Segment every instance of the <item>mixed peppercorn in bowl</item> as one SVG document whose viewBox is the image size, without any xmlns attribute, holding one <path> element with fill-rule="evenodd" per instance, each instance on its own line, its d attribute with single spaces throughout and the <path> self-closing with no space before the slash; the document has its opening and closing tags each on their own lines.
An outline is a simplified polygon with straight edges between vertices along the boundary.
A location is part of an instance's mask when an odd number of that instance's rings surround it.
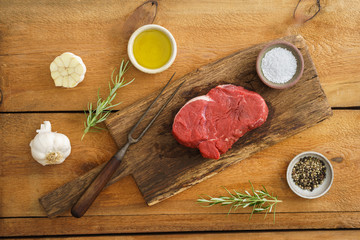
<svg viewBox="0 0 360 240">
<path fill-rule="evenodd" d="M 287 169 L 287 181 L 289 186 L 293 192 L 299 196 L 304 198 L 311 199 L 317 198 L 323 196 L 330 188 L 332 184 L 334 176 L 332 166 L 330 162 L 326 157 L 319 153 L 315 152 L 303 152 L 293 158 L 289 165 Z"/>
</svg>

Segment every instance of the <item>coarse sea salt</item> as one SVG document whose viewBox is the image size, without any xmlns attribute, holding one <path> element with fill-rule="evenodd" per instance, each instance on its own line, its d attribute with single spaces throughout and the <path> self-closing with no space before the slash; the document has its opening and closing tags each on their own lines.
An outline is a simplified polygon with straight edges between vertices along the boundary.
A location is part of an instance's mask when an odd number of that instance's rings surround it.
<svg viewBox="0 0 360 240">
<path fill-rule="evenodd" d="M 296 72 L 297 68 L 297 62 L 295 57 L 292 52 L 284 48 L 276 47 L 267 52 L 263 58 L 261 64 L 261 68 L 264 75 L 268 80 L 274 83 L 283 84 L 287 82 L 292 79 Z"/>
</svg>

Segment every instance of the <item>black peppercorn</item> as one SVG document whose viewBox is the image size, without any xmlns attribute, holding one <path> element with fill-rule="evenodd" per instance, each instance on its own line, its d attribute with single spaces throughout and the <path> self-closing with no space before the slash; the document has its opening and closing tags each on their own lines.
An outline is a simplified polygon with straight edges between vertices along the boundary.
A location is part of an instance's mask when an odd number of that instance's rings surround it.
<svg viewBox="0 0 360 240">
<path fill-rule="evenodd" d="M 326 176 L 326 167 L 324 163 L 324 162 L 317 158 L 312 156 L 307 156 L 302 158 L 295 164 L 295 165 L 292 170 L 292 178 L 296 185 L 305 190 L 313 191 L 316 188 L 321 184 L 322 184 Z"/>
</svg>

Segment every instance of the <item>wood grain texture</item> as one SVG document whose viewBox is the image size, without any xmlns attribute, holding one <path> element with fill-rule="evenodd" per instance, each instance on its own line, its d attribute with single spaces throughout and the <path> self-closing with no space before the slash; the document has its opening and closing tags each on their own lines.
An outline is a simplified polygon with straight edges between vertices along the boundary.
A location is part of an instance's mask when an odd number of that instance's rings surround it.
<svg viewBox="0 0 360 240">
<path fill-rule="evenodd" d="M 0 207 L 0 236 L 19 235 L 26 236 L 33 235 L 86 234 L 138 232 L 242 230 L 259 229 L 290 229 L 359 228 L 358 179 L 360 172 L 360 149 L 357 145 L 360 141 L 360 111 L 335 110 L 333 117 L 313 127 L 260 152 L 243 161 L 230 167 L 211 178 L 159 204 L 148 207 L 139 191 L 133 178 L 127 177 L 103 191 L 85 216 L 81 220 L 72 218 L 69 212 L 65 212 L 58 218 L 46 220 L 46 214 L 36 199 L 67 182 L 86 172 L 93 167 L 106 161 L 116 152 L 116 147 L 108 133 L 93 133 L 81 143 L 83 114 L 5 114 L 0 119 L 0 134 L 5 137 L 4 144 L 0 145 L 0 171 Z M 292 158 L 299 153 L 310 150 L 320 152 L 330 159 L 334 168 L 335 178 L 330 191 L 319 199 L 305 200 L 292 193 L 287 184 L 285 176 L 287 166 Z M 277 222 L 273 225 L 271 217 L 264 221 L 261 214 L 258 221 L 248 221 L 249 209 L 239 209 L 234 216 L 227 216 L 228 209 L 223 207 L 202 208 L 195 201 L 201 193 L 217 196 L 227 194 L 220 186 L 225 186 L 229 189 L 245 190 L 250 188 L 248 180 L 252 181 L 256 189 L 264 185 L 284 202 L 277 206 Z M 50 120 L 53 124 L 53 130 L 64 133 L 69 136 L 73 149 L 69 158 L 61 165 L 44 167 L 34 161 L 31 157 L 29 148 L 18 148 L 18 146 L 26 146 L 35 135 L 35 131 L 43 120 Z M 15 138 L 13 130 L 24 133 Z"/>
<path fill-rule="evenodd" d="M 47 194 L 39 198 L 39 202 L 46 212 L 49 217 L 54 217 L 62 213 L 73 206 L 82 195 L 106 164 L 104 163 L 92 169 L 86 173 L 75 179 L 61 186 Z M 130 170 L 124 162 L 117 170 L 112 178 L 106 186 L 108 186 L 128 175 L 132 173 L 128 170 Z"/>
<path fill-rule="evenodd" d="M 0 6 L 0 87 L 4 93 L 4 102 L 0 107 L 0 111 L 30 111 L 83 110 L 89 101 L 95 102 L 98 88 L 104 97 L 107 93 L 107 86 L 112 70 L 119 65 L 122 58 L 127 58 L 127 40 L 121 27 L 143 1 L 122 1 L 110 0 L 105 3 L 98 0 L 84 1 L 48 0 L 35 1 L 25 0 L 21 1 L 1 0 Z M 224 57 L 238 50 L 247 48 L 255 44 L 288 35 L 301 34 L 309 46 L 309 50 L 319 74 L 320 80 L 331 106 L 339 107 L 360 105 L 360 77 L 357 65 L 360 60 L 360 23 L 359 16 L 360 6 L 357 0 L 322 1 L 322 11 L 312 20 L 300 26 L 291 17 L 296 4 L 293 0 L 281 0 L 247 1 L 188 0 L 184 1 L 169 0 L 159 2 L 155 23 L 162 25 L 170 30 L 178 43 L 178 55 L 172 67 L 161 74 L 151 75 L 142 73 L 133 68 L 125 75 L 129 79 L 136 77 L 135 82 L 120 91 L 116 100 L 124 103 L 117 108 L 122 109 L 161 88 L 174 71 L 181 76 L 217 59 Z M 88 69 L 85 80 L 74 89 L 56 89 L 50 76 L 49 65 L 55 57 L 65 51 L 69 51 L 82 57 Z"/>
<path fill-rule="evenodd" d="M 57 186 L 64 184 L 74 178 L 84 174 L 94 174 L 90 170 L 109 159 L 118 149 L 107 132 L 97 133 L 95 138 L 93 132 L 81 142 L 82 127 L 84 119 L 84 114 L 40 113 L 37 114 L 2 114 L 0 118 L 0 135 L 2 138 L 2 144 L 0 144 L 0 153 L 1 159 L 0 163 L 1 193 L 0 210 L 1 216 L 11 215 L 18 216 L 26 215 L 31 216 L 43 211 L 39 204 L 37 195 L 42 192 L 47 192 L 54 189 Z M 51 121 L 52 126 L 52 130 L 64 134 L 69 137 L 71 143 L 72 149 L 71 155 L 60 165 L 55 165 L 43 167 L 32 158 L 29 143 L 36 136 L 36 131 L 45 120 Z M 10 213 L 10 205 L 21 211 Z M 22 208 L 24 201 L 27 202 L 26 207 Z M 72 203 L 75 201 L 70 198 L 67 199 Z M 71 185 L 68 190 L 71 191 Z"/>
<path fill-rule="evenodd" d="M 336 110 L 332 118 L 260 152 L 205 181 L 159 204 L 148 208 L 131 175 L 104 190 L 83 220 L 73 219 L 68 212 L 62 213 L 60 218 L 48 219 L 37 198 L 74 179 L 86 185 L 91 177 L 77 178 L 85 173 L 96 174 L 101 167 L 118 149 L 108 132 L 89 133 L 81 143 L 84 115 L 76 113 L 64 113 L 0 114 L 0 236 L 47 236 L 83 234 L 85 240 L 90 238 L 90 234 L 109 234 L 193 231 L 220 231 L 286 229 L 320 229 L 359 228 L 358 178 L 360 166 L 359 110 L 343 111 Z M 138 0 L 107 0 L 72 1 L 60 0 L 20 1 L 0 0 L 0 89 L 4 91 L 4 104 L 0 105 L 0 112 L 37 111 L 60 111 L 83 110 L 89 101 L 95 102 L 97 88 L 103 96 L 107 94 L 107 84 L 113 69 L 127 56 L 126 51 L 127 40 L 123 30 L 124 24 L 144 1 Z M 210 62 L 259 43 L 288 35 L 300 34 L 304 37 L 330 105 L 334 107 L 360 106 L 360 81 L 358 67 L 360 56 L 360 3 L 356 0 L 321 1 L 322 11 L 312 20 L 302 25 L 297 25 L 291 16 L 297 0 L 232 1 L 202 0 L 195 1 L 159 0 L 155 23 L 168 28 L 176 39 L 179 49 L 176 60 L 169 70 L 157 75 L 146 75 L 133 68 L 125 75 L 129 79 L 136 77 L 135 82 L 119 91 L 116 101 L 123 101 L 117 109 L 123 109 L 161 88 L 175 70 L 180 77 Z M 309 150 L 321 152 L 332 161 L 335 173 L 335 179 L 332 187 L 326 195 L 316 200 L 304 200 L 292 193 L 286 183 L 285 174 L 288 163 L 296 154 Z M 249 188 L 248 179 L 257 187 L 264 185 L 284 201 L 278 208 L 278 220 L 274 225 L 269 217 L 265 222 L 260 215 L 256 215 L 255 221 L 248 221 L 248 208 L 227 217 L 227 209 L 222 207 L 202 208 L 193 202 L 201 194 L 221 195 L 225 193 L 220 186 L 241 190 Z M 62 165 L 42 167 L 32 159 L 28 145 L 43 120 L 51 120 L 54 130 L 69 135 L 72 145 L 72 154 Z M 57 55 L 69 50 L 83 58 L 88 70 L 84 81 L 74 89 L 55 89 L 49 73 L 49 64 Z M 328 235 L 314 235 L 319 238 L 343 235 L 340 239 L 346 239 L 348 231 L 325 231 Z M 68 206 L 72 206 L 77 195 L 69 191 Z M 273 239 L 261 231 L 263 239 Z M 356 231 L 349 239 L 357 239 Z M 120 177 L 130 174 L 124 171 Z M 312 238 L 312 234 L 303 238 Z M 67 189 L 74 189 L 70 184 Z"/>
<path fill-rule="evenodd" d="M 71 210 L 71 214 L 75 217 L 79 218 L 83 216 L 95 200 L 100 193 L 105 187 L 108 183 L 112 176 L 119 167 L 122 160 L 113 156 L 105 165 L 100 172 L 94 179 L 74 205 Z"/>
<path fill-rule="evenodd" d="M 121 32 L 120 36 L 124 39 L 125 39 L 125 41 L 129 39 L 131 35 L 135 30 L 144 25 L 153 23 L 156 17 L 158 4 L 157 1 L 151 1 L 151 0 L 145 2 L 135 9 L 122 25 Z"/>
<path fill-rule="evenodd" d="M 62 235 L 87 234 L 93 234 L 104 233 L 108 234 L 125 233 L 142 233 L 192 231 L 207 231 L 211 230 L 216 231 L 253 230 L 311 229 L 315 229 L 322 225 L 322 229 L 335 228 L 355 228 L 359 226 L 358 220 L 360 216 L 360 212 L 329 213 L 279 213 L 276 224 L 273 223 L 272 219 L 263 220 L 263 215 L 255 215 L 250 223 L 248 214 L 232 214 L 228 216 L 225 212 L 223 215 L 215 214 L 202 214 L 148 215 L 100 216 L 84 217 L 82 221 L 71 217 L 63 217 L 54 219 L 42 218 L 18 218 L 0 219 L 0 224 L 5 227 L 0 230 L 3 236 L 17 236 L 21 235 L 36 236 L 47 235 L 45 236 Z M 20 224 L 22 228 L 20 233 L 19 229 Z"/>
<path fill-rule="evenodd" d="M 106 236 L 84 237 L 68 237 L 67 240 L 79 240 L 83 239 L 100 240 L 105 240 L 109 239 L 118 240 L 164 240 L 173 239 L 180 240 L 184 239 L 199 240 L 216 240 L 220 239 L 225 240 L 231 240 L 235 239 L 248 240 L 258 239 L 267 240 L 290 240 L 316 239 L 339 240 L 356 240 L 360 239 L 360 230 L 323 230 L 321 231 L 296 231 L 262 232 L 242 232 L 220 233 L 205 233 L 201 234 L 197 233 L 167 234 L 137 235 Z M 55 236 L 54 240 L 62 239 L 64 238 L 56 238 Z M 35 239 L 34 237 L 29 239 Z"/>
</svg>

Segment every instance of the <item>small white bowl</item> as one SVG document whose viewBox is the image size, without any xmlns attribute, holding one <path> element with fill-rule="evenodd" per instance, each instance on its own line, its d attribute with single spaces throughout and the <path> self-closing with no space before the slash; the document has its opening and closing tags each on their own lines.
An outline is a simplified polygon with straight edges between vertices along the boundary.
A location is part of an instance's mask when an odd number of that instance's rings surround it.
<svg viewBox="0 0 360 240">
<path fill-rule="evenodd" d="M 171 66 L 175 59 L 177 54 L 177 47 L 176 42 L 172 34 L 165 28 L 159 25 L 153 24 L 149 24 L 141 27 L 136 30 L 131 36 L 128 43 L 128 55 L 131 62 L 136 68 L 143 72 L 151 74 L 159 73 L 167 69 Z M 169 39 L 171 43 L 172 50 L 170 58 L 166 64 L 161 67 L 156 69 L 152 69 L 146 68 L 140 65 L 136 60 L 133 53 L 133 46 L 135 38 L 136 38 L 141 32 L 152 29 L 158 30 L 164 33 Z"/>
<path fill-rule="evenodd" d="M 304 152 L 294 157 L 290 163 L 289 164 L 287 170 L 287 181 L 289 186 L 294 193 L 303 198 L 312 199 L 314 199 L 323 196 L 330 188 L 332 184 L 334 176 L 333 169 L 333 168 L 330 162 L 326 157 L 319 153 L 310 151 L 308 152 Z M 323 161 L 326 167 L 326 176 L 322 184 L 320 185 L 312 191 L 304 190 L 300 188 L 300 187 L 296 185 L 292 178 L 292 170 L 295 165 L 301 158 L 305 157 L 306 156 L 312 156 L 317 158 Z"/>
</svg>

